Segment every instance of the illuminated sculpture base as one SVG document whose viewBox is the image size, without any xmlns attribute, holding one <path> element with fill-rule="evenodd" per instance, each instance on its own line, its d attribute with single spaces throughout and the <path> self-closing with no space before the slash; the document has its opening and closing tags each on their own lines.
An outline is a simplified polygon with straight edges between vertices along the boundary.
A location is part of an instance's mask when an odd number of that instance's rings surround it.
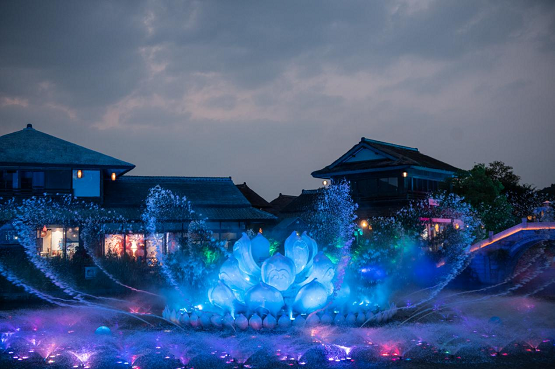
<svg viewBox="0 0 555 369">
<path fill-rule="evenodd" d="M 170 321 L 183 327 L 187 327 L 206 330 L 218 328 L 222 329 L 226 328 L 230 329 L 247 330 L 247 329 L 260 330 L 287 329 L 293 327 L 298 327 L 322 325 L 330 325 L 360 327 L 386 323 L 394 317 L 399 309 L 392 303 L 389 308 L 375 313 L 368 310 L 363 310 L 356 312 L 350 312 L 346 314 L 338 312 L 330 312 L 326 311 L 321 313 L 305 314 L 298 314 L 290 316 L 284 314 L 278 317 L 269 314 L 265 316 L 261 316 L 255 313 L 248 317 L 240 313 L 234 317 L 229 314 L 223 315 L 199 310 L 191 312 L 187 312 L 183 310 L 173 310 L 168 307 L 165 308 L 162 315 L 164 319 Z"/>
<path fill-rule="evenodd" d="M 327 324 L 358 326 L 385 322 L 391 319 L 397 310 L 394 304 L 384 311 L 370 311 L 368 305 L 351 305 L 351 289 L 344 283 L 334 296 L 336 267 L 323 252 L 319 252 L 317 242 L 305 233 L 293 232 L 284 242 L 285 256 L 278 252 L 270 257 L 270 243 L 260 234 L 251 239 L 245 234 L 234 244 L 233 253 L 220 267 L 219 280 L 208 292 L 209 303 L 204 309 L 199 305 L 193 308 L 173 310 L 167 307 L 162 314 L 164 318 L 174 323 L 195 328 L 216 328 L 227 327 L 242 330 L 250 328 L 255 330 L 308 326 Z"/>
</svg>

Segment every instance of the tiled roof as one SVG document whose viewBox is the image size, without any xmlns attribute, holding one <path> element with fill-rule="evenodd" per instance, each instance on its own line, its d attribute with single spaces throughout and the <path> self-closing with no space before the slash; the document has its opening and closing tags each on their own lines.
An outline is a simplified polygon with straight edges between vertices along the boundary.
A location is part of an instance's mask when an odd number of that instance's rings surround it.
<svg viewBox="0 0 555 369">
<path fill-rule="evenodd" d="M 333 163 L 320 170 L 313 172 L 312 176 L 318 178 L 326 178 L 336 173 L 342 173 L 354 171 L 362 171 L 370 169 L 385 169 L 389 167 L 400 166 L 416 166 L 433 169 L 451 172 L 455 172 L 460 169 L 419 152 L 418 149 L 369 139 L 363 137 L 359 143 L 352 148 L 344 155 Z M 384 155 L 382 159 L 351 162 L 345 162 L 348 158 L 347 154 L 354 152 L 360 148 L 366 148 L 375 151 Z"/>
<path fill-rule="evenodd" d="M 272 215 L 263 211 L 250 207 L 213 207 L 207 208 L 199 207 L 192 205 L 193 209 L 200 219 L 205 219 L 209 221 L 238 221 L 275 220 L 276 218 Z M 140 221 L 144 207 L 133 206 L 135 207 L 106 207 L 109 209 L 120 215 L 124 216 L 126 219 Z"/>
<path fill-rule="evenodd" d="M 229 177 L 172 177 L 150 176 L 123 176 L 114 181 L 109 181 L 105 183 L 104 192 L 104 202 L 105 206 L 115 207 L 122 206 L 139 206 L 143 204 L 151 188 L 159 184 L 162 188 L 170 190 L 177 195 L 186 197 L 194 206 L 251 206 L 248 201 L 237 188 Z"/>
<path fill-rule="evenodd" d="M 83 147 L 47 134 L 34 129 L 30 125 L 25 129 L 1 136 L 0 137 L 0 165 L 6 166 L 15 165 L 19 165 L 32 166 L 36 165 L 45 166 L 80 166 L 84 168 L 88 167 L 122 169 L 128 171 L 136 167 L 132 164 Z"/>
<path fill-rule="evenodd" d="M 289 227 L 294 226 L 302 225 L 303 229 L 306 225 L 305 223 L 301 218 L 297 217 L 290 217 L 284 219 L 277 224 L 273 229 L 274 232 L 288 229 Z"/>
<path fill-rule="evenodd" d="M 303 190 L 302 193 L 281 210 L 281 214 L 298 214 L 303 213 L 307 211 L 312 211 L 315 209 L 316 203 L 321 192 L 321 190 Z"/>
<path fill-rule="evenodd" d="M 210 220 L 272 220 L 276 218 L 272 215 L 254 208 L 233 183 L 230 177 L 168 177 L 146 176 L 123 176 L 114 181 L 105 182 L 104 193 L 104 207 L 114 209 L 119 213 L 131 219 L 139 219 L 144 206 L 144 202 L 148 195 L 151 188 L 158 185 L 165 189 L 171 190 L 174 194 L 187 197 L 196 213 Z"/>
<path fill-rule="evenodd" d="M 268 209 L 272 209 L 272 205 L 253 190 L 245 182 L 242 184 L 236 184 L 236 186 L 241 192 L 244 196 L 251 204 L 255 208 L 264 210 Z"/>
<path fill-rule="evenodd" d="M 284 208 L 292 202 L 297 196 L 287 195 L 283 195 L 281 192 L 278 197 L 270 202 L 270 203 L 275 210 L 277 212 L 281 212 L 283 208 Z"/>
</svg>

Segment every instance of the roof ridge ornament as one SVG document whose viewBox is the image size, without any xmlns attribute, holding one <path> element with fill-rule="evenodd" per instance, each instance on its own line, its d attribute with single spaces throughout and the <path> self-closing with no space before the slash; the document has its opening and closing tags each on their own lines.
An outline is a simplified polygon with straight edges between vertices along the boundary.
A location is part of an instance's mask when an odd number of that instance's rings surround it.
<svg viewBox="0 0 555 369">
<path fill-rule="evenodd" d="M 367 137 L 362 137 L 360 142 L 374 143 L 387 146 L 395 147 L 403 149 L 411 150 L 412 151 L 419 151 L 418 148 L 401 145 L 387 142 L 371 139 L 365 138 Z"/>
</svg>

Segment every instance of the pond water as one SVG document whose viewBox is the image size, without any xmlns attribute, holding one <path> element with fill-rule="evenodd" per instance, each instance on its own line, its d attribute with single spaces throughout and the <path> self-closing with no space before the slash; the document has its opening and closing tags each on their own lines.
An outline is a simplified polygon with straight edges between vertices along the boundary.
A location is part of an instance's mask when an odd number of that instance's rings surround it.
<svg viewBox="0 0 555 369">
<path fill-rule="evenodd" d="M 408 368 L 473 366 L 478 367 L 553 367 L 555 363 L 555 302 L 545 299 L 522 297 L 499 297 L 475 294 L 468 294 L 452 297 L 457 291 L 444 290 L 437 299 L 438 304 L 432 309 L 400 309 L 394 318 L 386 324 L 366 327 L 322 324 L 265 331 L 213 328 L 206 330 L 177 326 L 138 306 L 129 315 L 103 308 L 87 307 L 56 308 L 46 307 L 2 311 L 0 317 L 1 346 L 0 367 L 21 368 L 256 368 L 300 367 L 343 368 L 404 367 Z"/>
</svg>

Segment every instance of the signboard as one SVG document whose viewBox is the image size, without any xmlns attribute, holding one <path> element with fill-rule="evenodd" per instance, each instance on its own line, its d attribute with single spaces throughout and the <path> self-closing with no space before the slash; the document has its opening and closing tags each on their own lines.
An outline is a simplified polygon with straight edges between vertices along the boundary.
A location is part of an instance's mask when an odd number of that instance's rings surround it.
<svg viewBox="0 0 555 369">
<path fill-rule="evenodd" d="M 85 267 L 85 279 L 89 280 L 92 279 L 96 278 L 98 270 L 98 267 Z"/>
</svg>

